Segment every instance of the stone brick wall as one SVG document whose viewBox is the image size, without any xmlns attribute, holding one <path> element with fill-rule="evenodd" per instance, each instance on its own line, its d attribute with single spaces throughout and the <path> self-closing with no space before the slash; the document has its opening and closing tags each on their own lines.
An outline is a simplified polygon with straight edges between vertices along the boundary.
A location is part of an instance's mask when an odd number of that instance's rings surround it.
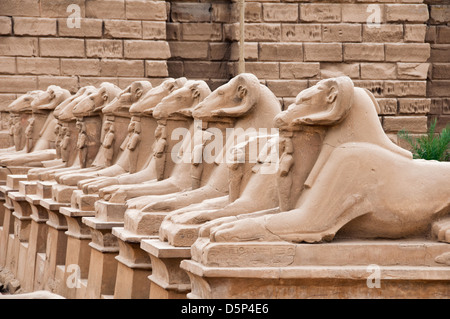
<svg viewBox="0 0 450 319">
<path fill-rule="evenodd" d="M 290 104 L 299 91 L 312 85 L 321 79 L 344 74 L 350 76 L 357 86 L 368 88 L 377 98 L 382 109 L 381 120 L 386 131 L 393 134 L 404 127 L 414 133 L 425 133 L 430 118 L 440 116 L 440 127 L 449 122 L 450 81 L 449 72 L 450 61 L 449 0 L 246 0 L 245 50 L 246 71 L 256 74 L 280 99 L 284 106 Z M 110 81 L 123 88 L 135 79 L 148 78 L 156 85 L 166 76 L 206 80 L 212 90 L 237 74 L 239 26 L 238 21 L 238 3 L 234 0 L 177 0 L 165 1 L 131 0 L 1 0 L 0 5 L 0 106 L 6 105 L 19 94 L 34 89 L 44 89 L 50 84 L 56 83 L 73 91 L 84 85 Z M 66 10 L 70 4 L 77 4 L 81 10 L 81 28 L 68 28 L 67 19 L 71 13 Z"/>
<path fill-rule="evenodd" d="M 450 1 L 446 0 L 426 0 L 429 7 L 430 17 L 427 27 L 426 42 L 430 43 L 431 47 L 431 56 L 429 60 L 431 64 L 429 74 L 429 79 L 427 83 L 427 95 L 431 100 L 431 107 L 429 115 L 429 120 L 433 119 L 437 117 L 438 121 L 437 127 L 441 129 L 450 122 Z"/>
</svg>

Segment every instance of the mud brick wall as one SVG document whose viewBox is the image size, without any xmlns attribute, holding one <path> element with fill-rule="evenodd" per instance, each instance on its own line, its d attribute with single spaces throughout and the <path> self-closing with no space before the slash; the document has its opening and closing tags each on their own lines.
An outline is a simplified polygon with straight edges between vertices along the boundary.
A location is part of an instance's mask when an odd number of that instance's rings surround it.
<svg viewBox="0 0 450 319">
<path fill-rule="evenodd" d="M 371 90 L 379 101 L 382 111 L 380 118 L 386 131 L 394 138 L 397 131 L 404 128 L 414 133 L 425 133 L 430 119 L 437 116 L 441 128 L 449 121 L 450 70 L 449 0 L 246 0 L 245 49 L 246 71 L 254 73 L 278 96 L 284 107 L 290 104 L 299 91 L 317 83 L 320 79 L 341 75 L 349 75 L 357 85 Z M 156 85 L 165 77 L 185 76 L 190 79 L 203 79 L 214 89 L 237 74 L 239 28 L 238 5 L 237 0 L 173 0 L 169 1 L 127 0 L 1 0 L 0 5 L 0 107 L 9 104 L 18 94 L 34 89 L 45 89 L 48 85 L 56 83 L 73 91 L 84 85 L 110 81 L 124 88 L 135 79 L 149 79 Z M 67 19 L 70 14 L 66 9 L 71 3 L 81 7 L 81 28 L 68 28 Z M 375 22 L 373 13 L 379 13 L 379 25 L 375 27 L 368 22 Z"/>
<path fill-rule="evenodd" d="M 429 7 L 430 17 L 427 26 L 426 42 L 430 43 L 431 47 L 429 78 L 427 85 L 427 95 L 431 100 L 431 106 L 429 114 L 429 120 L 438 118 L 437 128 L 441 129 L 450 123 L 450 1 L 446 0 L 426 0 Z"/>
</svg>

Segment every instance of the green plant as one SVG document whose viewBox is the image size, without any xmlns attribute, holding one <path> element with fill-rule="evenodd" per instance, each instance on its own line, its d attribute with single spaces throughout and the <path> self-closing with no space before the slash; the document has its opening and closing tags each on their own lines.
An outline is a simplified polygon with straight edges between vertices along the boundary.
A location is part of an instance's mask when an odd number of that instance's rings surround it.
<svg viewBox="0 0 450 319">
<path fill-rule="evenodd" d="M 431 123 L 427 134 L 419 137 L 415 140 L 411 137 L 409 133 L 404 130 L 398 131 L 398 136 L 403 139 L 411 145 L 412 149 L 413 157 L 417 159 L 435 160 L 442 161 L 450 161 L 450 125 L 443 129 L 441 133 L 435 133 L 436 125 L 437 121 L 436 119 Z"/>
</svg>

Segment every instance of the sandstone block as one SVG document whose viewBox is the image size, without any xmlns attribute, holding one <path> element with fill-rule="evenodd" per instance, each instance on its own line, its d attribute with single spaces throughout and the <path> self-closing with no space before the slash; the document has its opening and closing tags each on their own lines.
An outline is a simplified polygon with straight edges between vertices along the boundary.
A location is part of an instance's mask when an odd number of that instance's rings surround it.
<svg viewBox="0 0 450 319">
<path fill-rule="evenodd" d="M 175 78 L 184 76 L 184 63 L 181 61 L 167 61 L 168 74 L 169 72 L 170 76 L 175 77 Z"/>
<path fill-rule="evenodd" d="M 384 45 L 379 43 L 360 43 L 362 44 L 356 43 L 344 43 L 344 61 L 384 61 Z"/>
<path fill-rule="evenodd" d="M 425 133 L 427 130 L 427 116 L 398 116 L 394 117 L 386 116 L 383 122 L 383 127 L 386 132 L 397 132 L 403 130 L 403 129 L 411 133 Z"/>
<path fill-rule="evenodd" d="M 386 22 L 426 22 L 429 16 L 428 13 L 428 8 L 426 4 L 385 4 L 386 16 Z"/>
<path fill-rule="evenodd" d="M 58 32 L 59 36 L 68 37 L 75 37 L 84 38 L 82 37 L 91 38 L 98 38 L 102 37 L 102 32 L 103 24 L 102 20 L 98 19 L 92 19 L 82 18 L 80 21 L 80 28 L 73 28 L 67 23 L 67 19 L 60 18 L 58 21 Z"/>
<path fill-rule="evenodd" d="M 446 44 L 450 44 L 450 26 L 446 26 L 442 25 L 437 27 L 437 42 L 440 43 Z"/>
<path fill-rule="evenodd" d="M 443 98 L 442 100 L 441 98 L 442 104 L 442 113 L 445 114 L 450 114 L 450 98 Z"/>
<path fill-rule="evenodd" d="M 71 77 L 67 76 L 38 76 L 38 89 L 43 90 L 47 90 L 48 86 L 53 85 L 56 83 L 61 87 L 66 89 L 70 91 L 71 93 L 75 93 L 79 88 L 78 82 L 78 78 L 74 76 Z"/>
<path fill-rule="evenodd" d="M 210 43 L 210 54 L 212 60 L 226 60 L 228 55 L 228 43 Z M 247 61 L 254 60 L 258 60 L 258 43 L 254 42 L 246 42 L 244 45 L 244 59 Z M 237 61 L 239 58 L 239 42 L 233 42 L 231 45 L 231 51 L 229 60 L 233 61 Z M 220 49 L 221 45 L 224 49 Z"/>
<path fill-rule="evenodd" d="M 295 79 L 312 78 L 317 77 L 320 73 L 320 63 L 316 62 L 307 63 L 301 62 L 280 62 L 280 79 Z"/>
<path fill-rule="evenodd" d="M 404 33 L 403 29 L 403 25 L 399 24 L 381 24 L 377 27 L 371 27 L 368 25 L 363 25 L 363 42 L 376 42 L 380 43 L 385 42 L 400 42 L 403 38 Z"/>
<path fill-rule="evenodd" d="M 359 24 L 322 24 L 322 36 L 324 42 L 361 42 L 362 38 L 361 25 Z"/>
<path fill-rule="evenodd" d="M 416 99 L 404 98 L 400 98 L 399 100 L 398 98 L 399 106 L 399 113 L 402 114 L 427 114 L 430 110 L 431 103 L 431 99 Z"/>
<path fill-rule="evenodd" d="M 114 77 L 80 77 L 79 80 L 80 87 L 85 86 L 91 85 L 97 87 L 101 85 L 101 83 L 105 82 L 109 82 L 114 84 L 117 85 L 119 84 L 118 79 Z"/>
<path fill-rule="evenodd" d="M 321 73 L 321 78 L 328 78 L 342 76 L 348 76 L 353 79 L 359 78 L 360 74 L 360 63 L 320 63 Z"/>
<path fill-rule="evenodd" d="M 153 21 L 142 21 L 142 35 L 143 39 L 160 40 L 165 40 L 166 38 L 166 24 L 165 22 Z"/>
<path fill-rule="evenodd" d="M 434 63 L 432 66 L 432 78 L 435 79 L 450 79 L 450 63 Z"/>
<path fill-rule="evenodd" d="M 341 6 L 338 4 L 325 4 L 313 3 L 309 4 L 305 3 L 300 4 L 300 20 L 304 22 L 341 22 Z"/>
<path fill-rule="evenodd" d="M 60 71 L 59 58 L 37 58 L 39 57 L 31 58 L 23 58 L 17 57 L 17 71 L 19 74 L 44 75 L 59 75 Z"/>
<path fill-rule="evenodd" d="M 102 58 L 115 58 L 122 57 L 123 53 L 123 44 L 121 40 L 86 40 L 86 53 L 87 57 Z"/>
<path fill-rule="evenodd" d="M 38 39 L 31 37 L 2 37 L 0 44 L 0 56 L 36 56 L 38 53 Z"/>
<path fill-rule="evenodd" d="M 362 23 L 373 24 L 377 24 L 385 22 L 384 13 L 384 4 L 378 4 L 375 6 L 368 4 L 355 4 L 342 4 L 342 22 Z"/>
<path fill-rule="evenodd" d="M 431 102 L 429 114 L 436 115 L 442 114 L 443 99 L 439 98 L 431 98 Z"/>
<path fill-rule="evenodd" d="M 33 90 L 37 90 L 37 80 L 36 76 L 0 76 L 0 85 L 2 92 L 9 93 L 24 93 Z"/>
<path fill-rule="evenodd" d="M 388 97 L 405 97 L 409 96 L 413 97 L 416 96 L 421 97 L 425 97 L 426 95 L 427 84 L 426 81 L 384 81 L 384 95 Z"/>
<path fill-rule="evenodd" d="M 100 61 L 97 59 L 66 59 L 62 58 L 61 61 L 61 75 L 70 75 L 91 76 L 100 76 Z"/>
<path fill-rule="evenodd" d="M 10 105 L 15 99 L 16 101 L 17 96 L 16 94 L 0 94 L 0 110 L 5 110 L 8 105 Z M 3 129 L 5 129 L 4 126 Z"/>
<path fill-rule="evenodd" d="M 442 44 L 432 44 L 431 46 L 430 61 L 437 62 L 450 62 L 450 45 Z"/>
<path fill-rule="evenodd" d="M 191 59 L 208 59 L 208 53 L 209 47 L 207 42 L 188 42 L 180 41 L 182 42 L 175 41 L 177 42 L 169 42 L 170 54 L 172 58 Z"/>
<path fill-rule="evenodd" d="M 448 97 L 449 94 L 450 80 L 432 80 L 434 81 L 428 83 L 427 90 L 427 96 L 440 97 Z"/>
<path fill-rule="evenodd" d="M 385 91 L 384 85 L 384 81 L 382 80 L 353 80 L 355 86 L 358 87 L 364 88 L 368 90 L 377 98 L 385 97 L 384 91 Z"/>
<path fill-rule="evenodd" d="M 333 62 L 342 61 L 343 56 L 342 55 L 342 43 L 304 43 L 304 60 L 307 62 Z"/>
<path fill-rule="evenodd" d="M 427 43 L 387 43 L 385 46 L 386 57 L 386 61 L 399 62 L 425 62 L 430 56 L 430 45 Z"/>
<path fill-rule="evenodd" d="M 10 35 L 12 32 L 12 25 L 11 18 L 9 17 L 2 17 L 4 16 L 0 17 L 0 35 Z"/>
<path fill-rule="evenodd" d="M 322 28 L 321 24 L 281 24 L 281 40 L 287 42 L 313 42 L 322 40 Z"/>
<path fill-rule="evenodd" d="M 166 5 L 165 1 L 160 1 L 138 0 L 126 0 L 126 18 L 129 19 L 143 20 L 164 21 L 167 19 Z"/>
<path fill-rule="evenodd" d="M 145 61 L 145 75 L 148 77 L 165 77 L 169 76 L 167 62 L 165 61 Z"/>
<path fill-rule="evenodd" d="M 280 24 L 266 23 L 264 24 L 247 24 L 245 28 L 245 41 L 263 41 L 267 42 L 272 41 L 281 41 L 281 28 Z M 238 34 L 239 37 L 239 33 Z"/>
<path fill-rule="evenodd" d="M 17 35 L 47 36 L 52 36 L 56 35 L 57 26 L 56 19 L 44 18 L 15 17 L 14 18 L 14 34 Z"/>
<path fill-rule="evenodd" d="M 171 17 L 172 21 L 177 22 L 211 22 L 211 3 L 194 3 L 172 2 L 171 5 Z"/>
<path fill-rule="evenodd" d="M 308 87 L 308 80 L 267 80 L 267 85 L 270 90 L 278 97 L 294 97 L 303 90 Z"/>
<path fill-rule="evenodd" d="M 303 61 L 303 47 L 301 43 L 259 43 L 259 59 L 262 61 Z"/>
<path fill-rule="evenodd" d="M 211 6 L 211 21 L 216 23 L 218 22 L 229 23 L 235 21 L 234 19 L 233 21 L 233 13 L 238 9 L 234 9 L 232 4 L 228 3 L 212 3 Z M 246 2 L 246 9 L 247 9 L 256 3 L 252 3 L 248 2 L 247 4 Z M 259 19 L 261 16 L 261 4 L 257 3 L 255 4 L 259 6 Z M 256 21 L 261 21 L 260 19 Z"/>
<path fill-rule="evenodd" d="M 200 79 L 215 78 L 226 78 L 229 74 L 229 67 L 227 62 L 220 62 L 198 61 L 184 61 L 184 73 L 187 78 L 196 78 Z"/>
<path fill-rule="evenodd" d="M 183 23 L 182 26 L 182 39 L 189 41 L 218 41 L 222 39 L 222 28 L 220 24 L 214 23 Z"/>
<path fill-rule="evenodd" d="M 278 79 L 279 77 L 279 63 L 275 62 L 246 62 L 245 64 L 245 68 L 246 72 L 252 73 L 256 75 L 258 78 L 263 79 Z"/>
<path fill-rule="evenodd" d="M 104 36 L 107 38 L 133 38 L 137 39 L 142 38 L 142 25 L 141 21 L 114 20 L 104 20 Z"/>
<path fill-rule="evenodd" d="M 168 59 L 170 56 L 170 49 L 168 43 L 165 41 L 151 41 L 145 40 L 141 41 L 137 40 L 124 40 L 124 55 L 126 58 L 143 59 Z"/>
<path fill-rule="evenodd" d="M 126 19 L 125 12 L 125 0 L 86 0 L 86 18 L 111 19 Z"/>
<path fill-rule="evenodd" d="M 296 4 L 290 4 L 282 3 L 284 4 L 267 3 L 263 3 L 263 17 L 264 21 L 269 22 L 295 22 L 298 20 L 299 10 L 299 6 Z"/>
<path fill-rule="evenodd" d="M 76 11 L 67 11 L 69 6 L 73 4 L 78 6 L 80 10 L 79 13 L 81 17 L 85 17 L 85 0 L 60 0 L 56 1 L 52 0 L 40 0 L 41 17 L 62 18 L 67 18 Z"/>
<path fill-rule="evenodd" d="M 16 58 L 14 57 L 0 57 L 0 73 L 3 74 L 15 74 L 16 72 Z"/>
<path fill-rule="evenodd" d="M 449 21 L 450 13 L 450 5 L 442 3 L 442 5 L 431 5 L 430 8 L 430 22 L 434 24 L 443 24 L 448 22 Z M 435 4 L 435 2 L 432 3 Z"/>
<path fill-rule="evenodd" d="M 380 111 L 379 115 L 395 115 L 397 112 L 397 99 L 393 98 L 378 98 L 377 101 L 380 107 Z"/>
<path fill-rule="evenodd" d="M 420 79 L 425 80 L 427 77 L 428 72 L 429 68 L 429 63 L 397 63 L 397 75 L 399 79 Z"/>
<path fill-rule="evenodd" d="M 100 62 L 100 76 L 105 77 L 118 77 L 122 76 L 137 77 L 144 77 L 144 61 L 140 60 L 129 60 L 107 59 L 102 59 Z"/>
<path fill-rule="evenodd" d="M 39 43 L 40 51 L 40 55 L 46 57 L 85 57 L 85 51 L 84 40 L 80 39 L 60 38 L 40 38 Z"/>
<path fill-rule="evenodd" d="M 407 42 L 424 42 L 427 30 L 427 26 L 425 25 L 419 24 L 421 25 L 415 24 L 405 24 L 404 27 L 404 41 Z"/>
<path fill-rule="evenodd" d="M 361 71 L 361 79 L 395 79 L 397 76 L 397 67 L 395 63 L 361 63 L 360 69 Z"/>
<path fill-rule="evenodd" d="M 17 16 L 40 17 L 40 11 L 39 0 L 17 0 L 13 1 L 0 1 L 0 11 L 1 15 L 6 16 Z"/>
</svg>

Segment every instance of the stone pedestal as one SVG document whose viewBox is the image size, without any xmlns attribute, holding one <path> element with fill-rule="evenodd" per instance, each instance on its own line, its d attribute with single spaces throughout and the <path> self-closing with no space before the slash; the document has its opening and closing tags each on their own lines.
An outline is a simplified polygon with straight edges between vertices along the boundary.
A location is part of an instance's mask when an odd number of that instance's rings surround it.
<svg viewBox="0 0 450 319">
<path fill-rule="evenodd" d="M 23 281 L 25 273 L 25 265 L 28 247 L 29 238 L 31 226 L 31 208 L 24 195 L 19 192 L 9 192 L 8 195 L 14 207 L 14 211 L 12 215 L 14 219 L 14 241 L 13 259 L 15 262 L 15 269 L 10 269 L 15 276 L 19 281 Z"/>
<path fill-rule="evenodd" d="M 60 214 L 58 210 L 62 207 L 69 205 L 67 204 L 58 203 L 50 199 L 40 199 L 40 205 L 47 210 L 49 218 L 46 223 L 48 226 L 48 231 L 45 256 L 45 262 L 42 268 L 37 268 L 35 281 L 38 283 L 36 288 L 49 290 L 55 292 L 59 290 L 58 286 L 66 283 L 56 282 L 55 277 L 57 265 L 65 265 L 67 242 L 67 236 L 65 233 L 68 229 L 67 223 L 64 215 Z"/>
<path fill-rule="evenodd" d="M 170 245 L 166 242 L 162 242 L 157 239 L 145 239 L 141 241 L 141 249 L 149 254 L 152 265 L 152 274 L 148 277 L 150 281 L 150 299 L 184 299 L 191 289 L 190 280 L 187 273 L 182 269 L 180 267 L 180 261 L 191 258 L 191 251 L 190 247 L 175 247 Z"/>
<path fill-rule="evenodd" d="M 88 280 L 86 290 L 86 298 L 92 298 L 96 299 L 114 295 L 115 284 L 117 273 L 117 260 L 114 258 L 118 255 L 119 249 L 118 242 L 116 237 L 112 235 L 112 227 L 123 227 L 123 216 L 127 206 L 123 204 L 115 204 L 100 200 L 95 205 L 95 217 L 86 217 L 82 218 L 83 223 L 87 225 L 91 230 L 92 240 L 89 244 L 91 251 Z"/>
<path fill-rule="evenodd" d="M 67 298 L 74 299 L 81 293 L 77 291 L 82 287 L 78 281 L 82 279 L 87 279 L 88 277 L 90 254 L 90 248 L 89 244 L 91 240 L 91 232 L 89 227 L 82 223 L 82 218 L 85 217 L 93 216 L 93 212 L 82 211 L 71 207 L 60 207 L 59 213 L 65 216 L 68 228 L 66 232 L 67 238 L 67 244 L 65 265 L 63 279 L 65 283 L 72 282 L 72 285 L 64 285 L 61 287 L 60 294 Z"/>
<path fill-rule="evenodd" d="M 52 198 L 55 202 L 64 203 L 71 203 L 72 192 L 73 193 L 78 188 L 75 186 L 69 186 L 56 183 L 52 187 Z"/>
<path fill-rule="evenodd" d="M 71 207 L 76 208 L 83 211 L 90 211 L 94 212 L 95 210 L 95 203 L 99 198 L 98 194 L 84 194 L 82 190 L 74 190 L 72 194 L 71 201 Z"/>
<path fill-rule="evenodd" d="M 211 242 L 205 238 L 201 238 L 192 247 L 192 260 L 181 261 L 181 268 L 187 271 L 191 280 L 192 291 L 187 297 L 195 298 L 317 298 L 449 298 L 450 266 L 445 264 L 443 256 L 450 253 L 450 244 L 417 240 L 369 240 L 365 241 L 337 240 L 331 243 L 317 244 L 295 244 L 284 242 L 218 243 Z"/>
<path fill-rule="evenodd" d="M 14 234 L 14 219 L 12 215 L 14 208 L 11 203 L 9 197 L 7 196 L 9 192 L 14 191 L 13 189 L 3 184 L 0 188 L 0 195 L 2 200 L 0 203 L 3 207 L 3 221 L 2 226 L 0 230 L 0 266 L 4 267 L 8 265 L 6 263 L 8 246 L 9 236 Z"/>
<path fill-rule="evenodd" d="M 116 258 L 118 265 L 115 288 L 114 295 L 114 299 L 148 299 L 150 292 L 150 286 L 147 279 L 152 272 L 152 268 L 149 256 L 144 251 L 140 249 L 140 243 L 142 239 L 152 238 L 149 236 L 142 236 L 136 235 L 127 231 L 122 227 L 112 228 L 112 234 L 117 237 L 119 245 L 119 254 Z"/>
<path fill-rule="evenodd" d="M 34 286 L 36 267 L 36 261 L 38 253 L 44 254 L 46 250 L 46 246 L 48 233 L 48 226 L 46 223 L 48 220 L 48 211 L 39 204 L 41 199 L 39 196 L 31 194 L 26 194 L 26 200 L 30 203 L 31 211 L 31 223 L 27 254 L 25 266 L 25 274 L 22 286 L 27 291 L 36 290 Z"/>
</svg>

